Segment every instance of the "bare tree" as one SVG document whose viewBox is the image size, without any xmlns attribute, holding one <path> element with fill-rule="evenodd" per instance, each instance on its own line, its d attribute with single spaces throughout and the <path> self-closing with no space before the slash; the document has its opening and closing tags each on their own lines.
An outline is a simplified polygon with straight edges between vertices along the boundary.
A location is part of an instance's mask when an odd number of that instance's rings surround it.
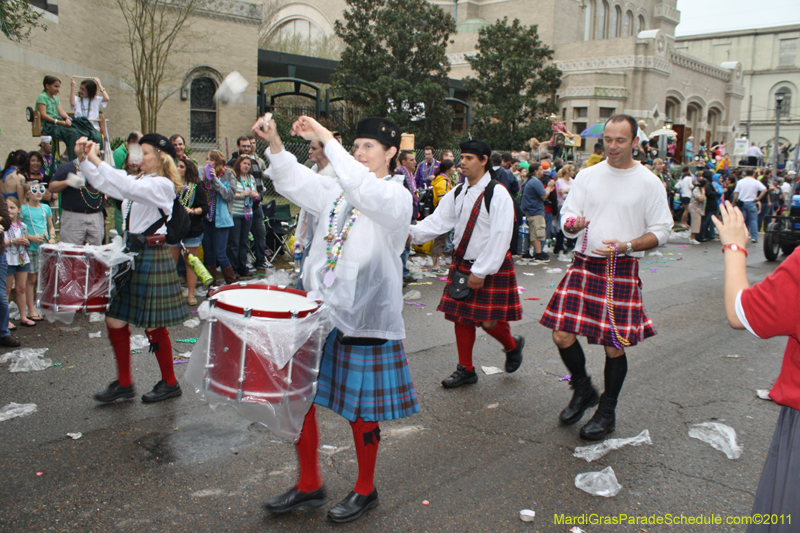
<svg viewBox="0 0 800 533">
<path fill-rule="evenodd" d="M 175 40 L 191 25 L 189 19 L 200 5 L 201 0 L 116 0 L 126 23 L 127 31 L 126 42 L 129 46 L 131 54 L 132 82 L 137 106 L 140 116 L 142 132 L 157 132 L 158 114 L 164 103 L 177 89 L 170 91 L 162 91 L 162 84 L 174 76 L 169 61 L 171 55 L 185 47 Z"/>
</svg>

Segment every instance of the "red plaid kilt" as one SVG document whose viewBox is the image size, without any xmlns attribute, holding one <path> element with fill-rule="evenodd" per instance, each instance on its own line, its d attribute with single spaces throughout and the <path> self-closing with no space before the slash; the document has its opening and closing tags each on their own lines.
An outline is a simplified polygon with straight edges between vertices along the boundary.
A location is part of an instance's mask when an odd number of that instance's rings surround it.
<svg viewBox="0 0 800 533">
<path fill-rule="evenodd" d="M 576 253 L 575 258 L 551 299 L 539 323 L 548 328 L 587 337 L 588 343 L 613 346 L 613 337 L 611 325 L 608 318 L 605 294 L 606 284 L 606 259 L 591 257 Z M 643 306 L 641 292 L 642 283 L 638 274 L 639 267 L 637 258 L 619 256 L 617 260 L 614 284 L 614 310 L 616 326 L 619 334 L 633 345 L 656 334 L 652 321 L 647 314 Z"/>
<path fill-rule="evenodd" d="M 455 266 L 451 264 L 447 282 L 437 310 L 445 313 L 445 318 L 450 321 L 476 326 L 480 326 L 482 322 L 495 321 L 519 321 L 522 317 L 521 303 L 519 298 L 513 261 L 509 251 L 499 271 L 495 274 L 486 277 L 482 289 L 474 290 L 468 299 L 458 301 L 449 296 L 449 290 Z M 459 272 L 470 273 L 471 262 L 459 261 Z"/>
</svg>

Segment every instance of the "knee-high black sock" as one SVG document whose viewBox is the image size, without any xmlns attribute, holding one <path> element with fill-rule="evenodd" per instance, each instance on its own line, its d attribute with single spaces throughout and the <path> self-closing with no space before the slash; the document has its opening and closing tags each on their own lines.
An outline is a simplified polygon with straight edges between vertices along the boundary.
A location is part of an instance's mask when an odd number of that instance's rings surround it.
<svg viewBox="0 0 800 533">
<path fill-rule="evenodd" d="M 581 379 L 587 376 L 585 365 L 585 356 L 580 344 L 577 340 L 574 344 L 566 348 L 559 348 L 560 355 L 564 363 L 570 372 L 573 379 Z"/>
<path fill-rule="evenodd" d="M 605 367 L 604 371 L 605 387 L 604 395 L 610 398 L 617 399 L 621 390 L 624 381 L 627 373 L 627 359 L 625 354 L 616 358 L 606 357 Z"/>
</svg>

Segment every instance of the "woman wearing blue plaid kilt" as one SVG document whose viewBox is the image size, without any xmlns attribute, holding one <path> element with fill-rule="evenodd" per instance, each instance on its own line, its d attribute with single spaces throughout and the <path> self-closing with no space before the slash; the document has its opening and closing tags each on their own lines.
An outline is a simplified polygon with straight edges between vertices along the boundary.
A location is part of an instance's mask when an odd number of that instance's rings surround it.
<svg viewBox="0 0 800 533">
<path fill-rule="evenodd" d="M 395 124 L 385 119 L 371 118 L 359 121 L 352 157 L 330 133 L 310 117 L 301 117 L 293 126 L 292 134 L 323 143 L 325 155 L 336 174 L 335 181 L 315 173 L 297 161 L 294 155 L 284 150 L 274 122 L 259 120 L 253 128 L 254 133 L 270 144 L 266 153 L 271 162 L 268 173 L 277 191 L 317 218 L 318 222 L 304 268 L 304 286 L 311 296 L 324 299 L 331 308 L 331 315 L 335 328 L 330 334 L 323 350 L 316 403 L 332 409 L 351 422 L 359 471 L 357 483 L 348 496 L 327 513 L 333 522 L 350 522 L 378 504 L 378 495 L 373 482 L 380 432 L 378 421 L 404 417 L 418 412 L 419 408 L 402 341 L 404 337 L 401 264 L 398 258 L 404 249 L 413 201 L 400 176 L 391 175 L 400 142 L 400 132 Z M 318 455 L 319 438 L 314 405 L 306 417 L 297 447 L 300 466 L 300 478 L 296 486 L 266 503 L 266 509 L 277 514 L 304 505 L 321 506 L 325 500 Z"/>
<path fill-rule="evenodd" d="M 151 391 L 142 396 L 142 402 L 157 402 L 182 395 L 181 389 L 174 375 L 171 343 L 167 326 L 180 324 L 189 317 L 187 305 L 182 296 L 174 261 L 166 245 L 166 230 L 162 213 L 171 216 L 173 203 L 180 186 L 180 180 L 174 160 L 174 149 L 168 139 L 158 134 L 147 134 L 139 140 L 142 150 L 142 174 L 132 177 L 100 160 L 98 145 L 92 142 L 77 143 L 76 149 L 85 154 L 80 165 L 81 173 L 96 189 L 123 202 L 121 210 L 125 215 L 127 245 L 136 255 L 132 277 L 113 299 L 105 317 L 110 341 L 116 356 L 118 377 L 106 390 L 95 395 L 95 399 L 104 403 L 132 399 L 135 395 L 130 366 L 130 324 L 144 329 L 160 367 L 162 378 Z"/>
</svg>

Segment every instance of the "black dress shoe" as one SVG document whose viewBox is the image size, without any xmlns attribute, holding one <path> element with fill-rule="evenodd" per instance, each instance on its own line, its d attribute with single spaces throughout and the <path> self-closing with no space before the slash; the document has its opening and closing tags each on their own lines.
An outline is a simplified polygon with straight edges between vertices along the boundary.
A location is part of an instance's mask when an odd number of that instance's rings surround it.
<svg viewBox="0 0 800 533">
<path fill-rule="evenodd" d="M 135 390 L 133 384 L 125 387 L 121 387 L 118 381 L 115 380 L 103 391 L 94 395 L 94 398 L 98 401 L 104 403 L 112 403 L 118 399 L 127 400 L 132 400 L 135 396 Z"/>
<path fill-rule="evenodd" d="M 600 399 L 600 403 L 598 408 L 594 415 L 586 425 L 580 430 L 580 437 L 585 440 L 589 440 L 594 441 L 601 440 L 611 433 L 615 432 L 615 408 L 618 400 L 609 398 L 603 394 Z"/>
<path fill-rule="evenodd" d="M 379 502 L 377 490 L 374 489 L 369 495 L 362 495 L 352 491 L 338 504 L 328 511 L 327 517 L 334 522 L 339 523 L 343 523 L 353 521 L 360 517 L 364 512 L 377 506 Z"/>
<path fill-rule="evenodd" d="M 266 510 L 273 513 L 283 513 L 302 506 L 307 505 L 314 507 L 318 507 L 324 504 L 326 500 L 325 492 L 323 487 L 311 492 L 304 492 L 295 487 L 283 494 L 269 499 L 264 505 Z"/>
<path fill-rule="evenodd" d="M 153 403 L 162 401 L 171 398 L 181 396 L 182 392 L 181 388 L 178 382 L 173 385 L 167 385 L 165 381 L 161 379 L 154 387 L 151 391 L 142 396 L 142 401 L 146 403 Z"/>
<path fill-rule="evenodd" d="M 468 371 L 463 365 L 457 365 L 457 370 L 447 378 L 441 382 L 444 387 L 449 388 L 455 388 L 467 384 L 473 384 L 478 381 L 478 377 L 475 371 Z"/>
<path fill-rule="evenodd" d="M 514 373 L 520 366 L 523 359 L 523 351 L 525 344 L 525 338 L 516 334 L 514 338 L 517 344 L 513 350 L 505 351 L 506 355 L 505 371 L 508 373 Z"/>
<path fill-rule="evenodd" d="M 597 392 L 591 384 L 591 378 L 587 377 L 573 381 L 569 384 L 573 389 L 573 396 L 567 407 L 561 412 L 559 418 L 562 425 L 572 425 L 578 422 L 583 417 L 585 410 L 598 404 L 599 400 L 599 396 Z"/>
</svg>

